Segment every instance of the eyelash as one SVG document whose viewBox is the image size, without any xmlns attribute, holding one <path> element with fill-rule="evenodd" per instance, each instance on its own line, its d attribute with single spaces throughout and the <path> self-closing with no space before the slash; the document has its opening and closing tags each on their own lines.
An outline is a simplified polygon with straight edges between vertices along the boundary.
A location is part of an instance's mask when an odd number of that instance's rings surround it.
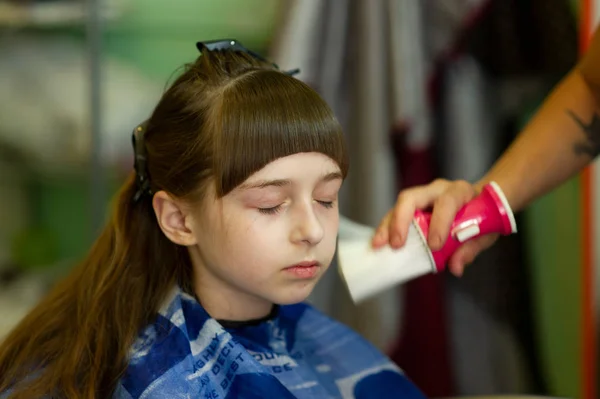
<svg viewBox="0 0 600 399">
<path fill-rule="evenodd" d="M 277 205 L 277 206 L 269 208 L 257 208 L 260 213 L 271 215 L 275 214 L 279 212 L 281 208 L 281 205 Z M 329 209 L 333 208 L 333 202 L 331 201 L 317 201 L 318 203 L 327 209 Z"/>
</svg>

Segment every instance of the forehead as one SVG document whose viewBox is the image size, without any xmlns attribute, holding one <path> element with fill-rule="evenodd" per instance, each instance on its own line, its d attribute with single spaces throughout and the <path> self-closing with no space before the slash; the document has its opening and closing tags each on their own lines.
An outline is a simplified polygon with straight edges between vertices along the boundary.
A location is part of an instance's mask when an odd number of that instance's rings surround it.
<svg viewBox="0 0 600 399">
<path fill-rule="evenodd" d="M 340 168 L 336 162 L 329 157 L 323 154 L 314 152 L 308 153 L 300 153 L 291 155 L 277 159 L 269 163 L 264 167 L 250 176 L 241 186 L 258 180 L 271 179 L 309 179 L 313 178 L 318 179 L 325 175 L 336 173 L 340 173 Z"/>
</svg>

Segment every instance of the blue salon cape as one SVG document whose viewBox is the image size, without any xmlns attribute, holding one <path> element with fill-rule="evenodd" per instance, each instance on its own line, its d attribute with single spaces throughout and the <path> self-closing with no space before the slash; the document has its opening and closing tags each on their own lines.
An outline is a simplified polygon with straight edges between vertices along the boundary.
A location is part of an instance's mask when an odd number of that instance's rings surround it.
<svg viewBox="0 0 600 399">
<path fill-rule="evenodd" d="M 403 375 L 402 371 L 359 335 L 343 325 L 334 321 L 307 304 L 280 306 L 272 318 L 255 324 L 224 328 L 217 320 L 210 317 L 197 300 L 176 288 L 169 297 L 155 322 L 144 330 L 131 350 L 129 367 L 117 386 L 114 397 L 119 399 L 156 398 L 224 399 L 237 398 L 267 399 L 308 398 L 312 399 L 339 398 L 350 399 L 387 398 L 421 399 L 425 396 Z"/>
</svg>

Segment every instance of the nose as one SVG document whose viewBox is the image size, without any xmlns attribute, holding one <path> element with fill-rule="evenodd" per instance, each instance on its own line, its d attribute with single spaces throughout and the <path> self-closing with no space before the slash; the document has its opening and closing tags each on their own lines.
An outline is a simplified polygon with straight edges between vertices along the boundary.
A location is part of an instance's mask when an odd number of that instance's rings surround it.
<svg viewBox="0 0 600 399">
<path fill-rule="evenodd" d="M 324 231 L 323 226 L 318 216 L 315 212 L 311 204 L 302 207 L 294 214 L 293 227 L 291 233 L 291 241 L 295 243 L 302 243 L 313 246 L 319 243 L 324 238 Z"/>
</svg>

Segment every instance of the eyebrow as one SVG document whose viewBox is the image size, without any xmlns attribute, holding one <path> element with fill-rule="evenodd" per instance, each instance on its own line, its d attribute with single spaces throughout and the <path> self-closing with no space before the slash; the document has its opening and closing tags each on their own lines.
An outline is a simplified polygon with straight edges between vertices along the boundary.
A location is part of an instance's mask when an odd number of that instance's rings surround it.
<svg viewBox="0 0 600 399">
<path fill-rule="evenodd" d="M 292 184 L 291 180 L 285 179 L 277 179 L 273 180 L 262 180 L 254 182 L 249 183 L 245 183 L 240 186 L 240 189 L 244 190 L 251 189 L 260 189 L 270 187 L 282 187 L 287 186 Z M 342 173 L 338 172 L 333 172 L 325 175 L 320 178 L 320 182 L 327 182 L 339 179 L 343 179 Z"/>
</svg>

